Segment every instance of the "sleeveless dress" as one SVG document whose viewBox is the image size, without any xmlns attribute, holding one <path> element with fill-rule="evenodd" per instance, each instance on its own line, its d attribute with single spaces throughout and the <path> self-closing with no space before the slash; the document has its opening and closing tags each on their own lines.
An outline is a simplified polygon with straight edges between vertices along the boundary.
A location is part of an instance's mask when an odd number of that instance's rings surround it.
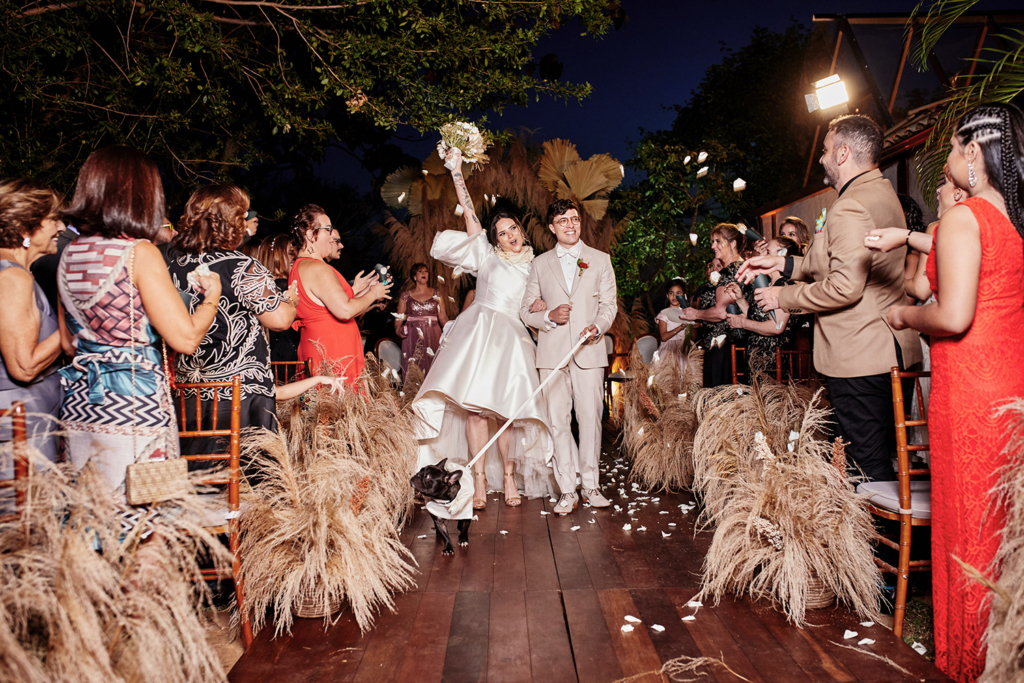
<svg viewBox="0 0 1024 683">
<path fill-rule="evenodd" d="M 143 307 L 141 296 L 129 276 L 135 240 L 89 236 L 79 237 L 66 248 L 58 267 L 58 289 L 69 331 L 76 337 L 77 351 L 70 364 L 59 371 L 66 394 L 61 413 L 69 460 L 78 469 L 91 459 L 109 482 L 111 489 L 123 497 L 126 468 L 130 463 L 179 457 L 178 436 L 172 417 L 173 412 L 161 353 L 154 344 L 156 336 Z"/>
<path fill-rule="evenodd" d="M 684 372 L 688 364 L 688 352 L 692 339 L 693 330 L 692 323 L 683 323 L 678 321 L 678 316 L 673 316 L 672 313 L 680 311 L 680 308 L 667 307 L 658 313 L 655 318 L 656 322 L 665 321 L 667 331 L 672 331 L 684 325 L 689 325 L 690 329 L 680 332 L 668 340 L 659 344 L 658 351 L 657 363 L 667 362 L 669 361 L 677 363 L 680 375 Z"/>
<path fill-rule="evenodd" d="M 57 462 L 59 441 L 58 432 L 60 428 L 58 421 L 63 392 L 58 373 L 59 365 L 57 361 L 39 373 L 35 379 L 27 383 L 19 381 L 9 376 L 3 359 L 0 355 L 0 409 L 8 409 L 15 401 L 24 401 L 26 410 L 26 426 L 30 442 L 51 462 Z M 40 313 L 40 327 L 37 341 L 41 342 L 59 329 L 56 315 L 39 283 L 35 281 L 33 285 L 35 303 Z M 0 489 L 0 515 L 12 512 L 14 494 L 12 489 Z M 0 467 L 0 478 L 11 480 L 14 476 L 13 459 L 4 458 Z M 0 443 L 7 443 L 12 439 L 11 420 L 5 419 L 0 425 Z M 6 260 L 0 260 L 0 271 L 10 268 L 22 268 L 19 264 Z"/>
<path fill-rule="evenodd" d="M 465 435 L 467 411 L 506 418 L 522 405 L 539 384 L 535 361 L 536 347 L 527 328 L 520 319 L 519 311 L 531 263 L 514 264 L 498 256 L 482 231 L 471 237 L 463 231 L 439 232 L 434 241 L 430 256 L 452 267 L 459 267 L 478 278 L 474 303 L 454 320 L 411 407 L 420 419 L 416 429 L 420 444 L 418 468 L 446 459 L 464 465 L 471 457 Z M 533 399 L 510 428 L 509 457 L 516 465 L 517 486 L 529 497 L 551 495 L 556 489 L 550 465 L 553 449 L 546 406 L 540 394 Z M 495 446 L 484 456 L 488 483 L 502 482 L 503 468 Z"/>
<path fill-rule="evenodd" d="M 984 199 L 972 198 L 963 202 L 971 209 L 979 224 L 982 253 L 976 312 L 970 329 L 958 336 L 932 338 L 931 354 L 932 376 L 929 410 L 932 530 L 932 569 L 936 666 L 956 681 L 973 681 L 984 671 L 985 655 L 981 639 L 988 622 L 988 590 L 968 578 L 953 556 L 986 573 L 997 549 L 1005 519 L 1005 509 L 989 509 L 989 494 L 1007 460 L 1002 454 L 1009 431 L 1009 415 L 998 419 L 992 413 L 1010 398 L 1024 396 L 1024 375 L 1019 368 L 1024 355 L 1024 256 L 1021 238 L 1009 220 Z M 939 228 L 925 269 L 932 289 L 941 302 L 938 280 L 936 250 L 940 248 L 941 232 Z"/>
<path fill-rule="evenodd" d="M 409 362 L 415 361 L 425 373 L 431 368 L 434 356 L 426 352 L 428 348 L 435 354 L 438 349 L 442 331 L 439 322 L 439 302 L 436 295 L 425 302 L 420 302 L 413 298 L 408 290 L 401 294 L 401 299 L 406 302 L 406 320 L 404 325 L 407 336 L 402 340 L 402 356 L 401 369 L 404 377 Z"/>
<path fill-rule="evenodd" d="M 299 330 L 301 335 L 298 351 L 299 360 L 308 361 L 313 375 L 320 374 L 321 364 L 328 363 L 334 375 L 345 378 L 350 385 L 354 385 L 362 373 L 365 364 L 362 341 L 358 326 L 354 319 L 342 320 L 335 317 L 325 306 L 315 303 L 307 293 L 298 274 L 300 262 L 307 260 L 317 260 L 299 256 L 295 261 L 289 276 L 289 282 L 297 281 L 299 302 L 296 308 L 297 313 L 293 328 Z M 349 298 L 354 298 L 354 291 L 341 275 L 332 268 L 336 277 Z"/>
</svg>

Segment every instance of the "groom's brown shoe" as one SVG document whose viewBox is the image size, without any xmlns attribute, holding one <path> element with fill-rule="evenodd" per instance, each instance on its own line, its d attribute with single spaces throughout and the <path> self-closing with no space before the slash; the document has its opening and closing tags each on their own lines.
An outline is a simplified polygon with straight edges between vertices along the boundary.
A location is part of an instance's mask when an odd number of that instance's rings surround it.
<svg viewBox="0 0 1024 683">
<path fill-rule="evenodd" d="M 611 504 L 609 500 L 605 498 L 599 489 L 584 489 L 581 490 L 584 501 L 588 503 L 595 508 L 600 508 L 609 507 Z"/>
</svg>

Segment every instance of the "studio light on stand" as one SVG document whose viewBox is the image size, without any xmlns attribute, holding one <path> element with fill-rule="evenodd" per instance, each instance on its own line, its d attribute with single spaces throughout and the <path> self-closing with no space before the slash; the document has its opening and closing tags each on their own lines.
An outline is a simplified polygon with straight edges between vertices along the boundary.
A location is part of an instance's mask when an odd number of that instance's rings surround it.
<svg viewBox="0 0 1024 683">
<path fill-rule="evenodd" d="M 815 93 L 805 95 L 806 104 L 809 112 L 813 112 L 817 110 L 827 110 L 846 104 L 849 99 L 845 84 L 837 73 L 814 83 Z M 843 111 L 847 110 L 844 105 Z"/>
</svg>

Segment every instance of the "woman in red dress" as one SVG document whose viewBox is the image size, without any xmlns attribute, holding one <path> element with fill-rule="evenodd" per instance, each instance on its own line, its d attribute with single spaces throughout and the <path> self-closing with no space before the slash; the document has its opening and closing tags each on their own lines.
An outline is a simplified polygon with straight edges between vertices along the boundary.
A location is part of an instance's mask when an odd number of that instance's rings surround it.
<svg viewBox="0 0 1024 683">
<path fill-rule="evenodd" d="M 1024 351 L 1024 179 L 1020 168 L 1024 154 L 1024 115 L 1013 105 L 993 104 L 979 106 L 959 120 L 947 164 L 953 181 L 971 196 L 942 215 L 927 266 L 927 276 L 938 301 L 932 305 L 891 307 L 888 320 L 895 329 L 910 327 L 931 335 L 932 376 L 929 423 L 931 479 L 933 590 L 936 666 L 956 681 L 973 681 L 985 670 L 985 653 L 981 640 L 988 622 L 987 590 L 969 579 L 953 557 L 989 573 L 1005 521 L 1005 510 L 989 508 L 990 493 L 1006 460 L 1002 453 L 1010 431 L 1009 415 L 997 419 L 994 411 L 1012 397 L 1024 396 L 1024 374 L 1019 370 Z"/>
<path fill-rule="evenodd" d="M 299 360 L 309 361 L 312 374 L 322 374 L 321 367 L 326 362 L 335 376 L 344 377 L 349 384 L 354 384 L 364 368 L 362 340 L 355 318 L 370 308 L 377 299 L 386 298 L 391 286 L 379 284 L 376 273 L 364 278 L 362 270 L 355 278 L 354 287 L 349 285 L 339 272 L 324 262 L 341 247 L 333 241 L 331 222 L 319 205 L 307 205 L 301 208 L 293 220 L 292 229 L 300 251 L 290 271 L 289 282 L 298 282 L 298 298 L 295 326 L 301 334 L 298 352 Z"/>
</svg>

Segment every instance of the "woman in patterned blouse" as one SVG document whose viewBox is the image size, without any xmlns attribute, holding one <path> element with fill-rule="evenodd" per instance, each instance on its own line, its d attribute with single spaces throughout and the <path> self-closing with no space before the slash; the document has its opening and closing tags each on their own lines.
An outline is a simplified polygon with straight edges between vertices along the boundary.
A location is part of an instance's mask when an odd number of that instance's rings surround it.
<svg viewBox="0 0 1024 683">
<path fill-rule="evenodd" d="M 193 354 L 178 356 L 175 375 L 180 382 L 228 381 L 238 374 L 241 378 L 241 427 L 261 426 L 276 432 L 275 392 L 267 342 L 262 327 L 277 331 L 287 329 L 295 319 L 294 289 L 282 294 L 274 283 L 273 275 L 259 262 L 237 251 L 244 234 L 244 218 L 250 200 L 242 189 L 230 185 L 212 185 L 197 190 L 188 201 L 173 245 L 177 256 L 169 265 L 172 280 L 186 298 L 190 311 L 204 304 L 190 284 L 190 275 L 203 265 L 220 277 L 221 287 L 216 318 L 199 347 Z M 182 454 L 215 453 L 218 437 L 183 439 Z M 218 424 L 230 424 L 230 388 L 219 389 Z M 213 390 L 203 390 L 203 420 L 206 425 L 212 406 Z"/>
</svg>

